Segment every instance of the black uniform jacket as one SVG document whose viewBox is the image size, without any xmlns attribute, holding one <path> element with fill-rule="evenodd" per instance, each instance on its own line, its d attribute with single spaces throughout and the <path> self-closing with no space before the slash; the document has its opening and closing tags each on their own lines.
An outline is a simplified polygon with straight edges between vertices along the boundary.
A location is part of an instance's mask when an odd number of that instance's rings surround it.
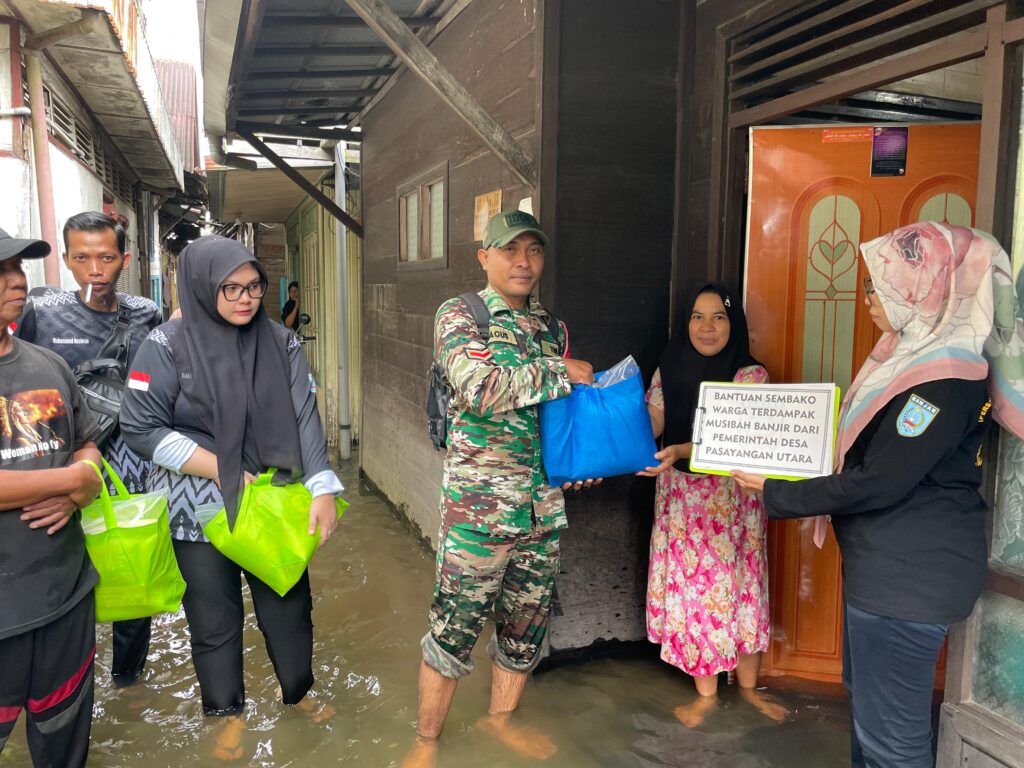
<svg viewBox="0 0 1024 768">
<path fill-rule="evenodd" d="M 800 481 L 767 480 L 764 493 L 765 508 L 770 519 L 830 515 L 843 559 L 844 596 L 851 606 L 876 615 L 922 622 L 950 624 L 968 616 L 981 590 L 986 570 L 986 505 L 979 492 L 982 477 L 980 451 L 986 428 L 988 406 L 985 382 L 945 379 L 918 385 L 894 397 L 866 427 L 846 454 L 843 471 L 831 476 Z"/>
</svg>

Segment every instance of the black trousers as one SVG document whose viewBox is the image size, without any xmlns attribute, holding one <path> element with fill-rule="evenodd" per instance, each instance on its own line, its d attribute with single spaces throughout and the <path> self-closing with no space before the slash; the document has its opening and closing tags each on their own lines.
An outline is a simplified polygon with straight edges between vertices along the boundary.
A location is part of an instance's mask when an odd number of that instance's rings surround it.
<svg viewBox="0 0 1024 768">
<path fill-rule="evenodd" d="M 244 573 L 252 597 L 258 625 L 264 637 L 269 656 L 282 689 L 284 704 L 294 704 L 302 700 L 313 684 L 312 661 L 312 605 L 308 571 L 284 597 L 279 596 L 267 585 L 224 556 L 209 543 L 177 541 L 173 543 L 179 567 L 187 585 L 183 603 L 190 631 L 192 656 L 200 687 L 204 712 L 208 715 L 229 715 L 241 712 L 245 704 L 243 672 L 243 630 L 244 612 L 240 576 Z"/>
<path fill-rule="evenodd" d="M 113 623 L 113 659 L 111 672 L 115 688 L 134 684 L 143 671 L 148 653 L 151 636 L 151 617 Z"/>
<path fill-rule="evenodd" d="M 85 765 L 89 747 L 94 689 L 95 621 L 94 599 L 91 592 L 66 614 L 45 625 L 0 641 L 0 754 L 22 709 L 26 710 L 27 741 L 33 764 L 39 768 L 79 768 Z"/>
</svg>

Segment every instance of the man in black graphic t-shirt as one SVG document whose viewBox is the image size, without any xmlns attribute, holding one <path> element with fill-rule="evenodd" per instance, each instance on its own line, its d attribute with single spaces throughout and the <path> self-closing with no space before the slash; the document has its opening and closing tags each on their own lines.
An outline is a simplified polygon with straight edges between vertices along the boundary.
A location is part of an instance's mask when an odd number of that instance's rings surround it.
<svg viewBox="0 0 1024 768">
<path fill-rule="evenodd" d="M 131 262 L 132 255 L 126 252 L 126 231 L 116 220 L 100 212 L 84 212 L 67 219 L 63 231 L 64 261 L 80 287 L 76 292 L 52 289 L 31 297 L 15 332 L 17 337 L 53 351 L 62 357 L 71 368 L 98 357 L 117 324 L 119 306 L 128 307 L 130 315 L 127 364 L 129 368 L 136 352 L 151 330 L 163 321 L 159 308 L 150 299 L 117 292 L 118 279 Z M 134 684 L 143 671 L 150 640 L 150 618 L 115 623 L 112 674 L 117 686 Z M 104 456 L 132 493 L 142 493 L 150 464 L 128 449 L 118 433 L 103 448 Z"/>
<path fill-rule="evenodd" d="M 24 708 L 26 712 L 28 742 L 34 766 L 85 766 L 91 724 L 95 643 L 95 618 L 92 595 L 97 576 L 86 553 L 81 525 L 74 518 L 78 509 L 94 500 L 102 484 L 96 470 L 84 461 L 99 462 L 99 454 L 91 441 L 97 428 L 66 363 L 54 354 L 11 337 L 6 329 L 23 312 L 27 287 L 21 259 L 44 257 L 51 249 L 44 241 L 13 239 L 0 229 L 0 555 L 0 753 Z"/>
</svg>

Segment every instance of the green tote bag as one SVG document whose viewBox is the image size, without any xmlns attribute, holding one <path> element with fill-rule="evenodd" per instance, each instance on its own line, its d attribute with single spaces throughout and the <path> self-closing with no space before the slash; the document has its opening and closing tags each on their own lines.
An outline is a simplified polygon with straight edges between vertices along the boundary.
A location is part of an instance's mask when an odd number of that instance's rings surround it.
<svg viewBox="0 0 1024 768">
<path fill-rule="evenodd" d="M 167 511 L 167 498 L 161 493 L 129 494 L 121 480 L 107 462 L 102 462 L 118 494 L 111 496 L 104 481 L 99 498 L 82 510 L 82 521 L 87 551 L 99 575 L 99 581 L 95 591 L 96 619 L 101 622 L 126 620 L 147 617 L 162 612 L 175 612 L 179 608 L 186 586 L 178 567 L 172 547 Z"/>
<path fill-rule="evenodd" d="M 229 529 L 226 510 L 222 508 L 210 519 L 200 521 L 205 535 L 220 552 L 283 596 L 298 582 L 317 549 L 320 535 L 308 533 L 312 494 L 300 483 L 273 485 L 272 480 L 276 469 L 261 474 L 244 488 L 233 529 Z M 349 504 L 339 497 L 335 501 L 339 520 Z"/>
</svg>

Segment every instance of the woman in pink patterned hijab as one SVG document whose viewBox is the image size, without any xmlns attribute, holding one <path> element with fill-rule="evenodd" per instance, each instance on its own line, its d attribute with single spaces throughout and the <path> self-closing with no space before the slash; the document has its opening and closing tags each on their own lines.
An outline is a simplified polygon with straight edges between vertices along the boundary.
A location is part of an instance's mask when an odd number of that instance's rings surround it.
<svg viewBox="0 0 1024 768">
<path fill-rule="evenodd" d="M 1019 331 L 1009 259 L 999 244 L 986 232 L 944 224 L 927 222 L 904 227 L 860 246 L 878 298 L 893 330 L 883 335 L 860 370 L 844 400 L 836 452 L 838 468 L 862 429 L 895 395 L 918 383 L 948 378 L 972 380 L 989 379 L 995 420 L 1018 435 L 1024 437 L 1024 345 Z"/>
<path fill-rule="evenodd" d="M 883 333 L 846 395 L 841 412 L 835 475 L 796 482 L 769 480 L 739 472 L 733 474 L 745 489 L 762 491 L 768 518 L 816 517 L 816 542 L 823 541 L 829 515 L 843 557 L 843 679 L 852 701 L 851 755 L 853 768 L 933 768 L 930 715 L 935 664 L 950 625 L 968 617 L 983 586 L 987 561 L 987 505 L 980 494 L 982 449 L 989 413 L 1018 436 L 1024 436 L 1024 326 L 1015 297 L 1008 258 L 999 245 L 984 232 L 929 221 L 901 228 L 860 247 L 870 276 L 865 282 L 865 300 L 873 321 Z"/>
</svg>

